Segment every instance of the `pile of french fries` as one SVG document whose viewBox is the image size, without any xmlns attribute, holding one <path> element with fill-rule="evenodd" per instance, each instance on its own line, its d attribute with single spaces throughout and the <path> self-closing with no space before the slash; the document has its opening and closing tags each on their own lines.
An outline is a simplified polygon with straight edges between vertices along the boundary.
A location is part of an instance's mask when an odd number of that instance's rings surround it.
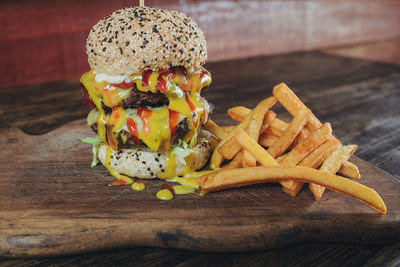
<svg viewBox="0 0 400 267">
<path fill-rule="evenodd" d="M 343 146 L 332 134 L 331 124 L 327 123 L 322 124 L 286 84 L 282 83 L 273 88 L 273 96 L 263 100 L 252 110 L 242 106 L 231 107 L 228 111 L 230 117 L 239 122 L 237 125 L 220 127 L 211 120 L 207 123 L 206 128 L 218 138 L 211 160 L 211 168 L 219 170 L 200 177 L 199 184 L 201 194 L 224 189 L 266 182 L 278 182 L 283 186 L 283 191 L 293 197 L 297 195 L 305 183 L 309 183 L 309 187 L 316 200 L 320 200 L 326 188 L 342 193 L 360 200 L 381 213 L 386 214 L 386 207 L 380 196 L 372 189 L 349 179 L 336 175 L 337 173 L 353 179 L 360 180 L 360 174 L 357 166 L 347 160 L 357 148 L 356 144 Z M 271 109 L 278 101 L 293 117 L 291 122 L 287 123 L 279 119 Z M 229 163 L 222 165 L 228 159 Z"/>
</svg>

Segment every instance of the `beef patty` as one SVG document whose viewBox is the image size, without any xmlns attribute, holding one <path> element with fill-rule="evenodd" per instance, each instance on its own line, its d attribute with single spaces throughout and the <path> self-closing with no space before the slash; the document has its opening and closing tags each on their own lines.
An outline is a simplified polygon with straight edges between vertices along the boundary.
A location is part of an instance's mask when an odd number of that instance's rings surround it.
<svg viewBox="0 0 400 267">
<path fill-rule="evenodd" d="M 118 138 L 118 148 L 133 148 L 137 147 L 137 145 L 134 141 L 131 134 L 128 132 L 124 130 L 122 130 L 119 135 Z M 176 127 L 175 133 L 174 134 L 171 139 L 171 143 L 175 143 L 178 139 L 182 139 L 189 131 L 189 127 L 187 119 L 186 118 L 180 122 Z M 96 133 L 98 128 L 96 123 L 91 126 L 92 130 Z M 121 135 L 125 135 L 127 138 L 127 140 L 125 144 L 123 143 Z M 139 145 L 141 145 L 145 146 L 146 145 L 142 142 L 144 141 L 139 140 Z"/>
</svg>

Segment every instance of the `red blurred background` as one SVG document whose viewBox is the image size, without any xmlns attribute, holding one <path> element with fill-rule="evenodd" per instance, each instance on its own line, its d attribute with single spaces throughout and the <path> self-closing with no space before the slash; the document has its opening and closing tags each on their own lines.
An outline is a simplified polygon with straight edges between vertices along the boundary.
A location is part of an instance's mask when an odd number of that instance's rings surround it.
<svg viewBox="0 0 400 267">
<path fill-rule="evenodd" d="M 165 0 L 146 0 L 146 6 L 179 10 L 193 18 L 205 32 L 209 50 L 209 61 L 214 61 L 270 54 L 335 47 L 382 40 L 400 38 L 400 1 L 381 1 L 377 0 L 361 1 L 337 1 L 333 0 L 319 1 L 239 1 L 229 0 L 225 1 Z M 78 77 L 89 68 L 85 52 L 85 41 L 90 28 L 101 18 L 119 8 L 136 5 L 139 1 L 114 0 L 62 0 L 58 1 L 42 0 L 22 0 L 18 1 L 4 0 L 0 4 L 0 52 L 0 86 L 27 84 Z M 395 49 L 398 56 L 398 41 L 386 49 Z"/>
</svg>

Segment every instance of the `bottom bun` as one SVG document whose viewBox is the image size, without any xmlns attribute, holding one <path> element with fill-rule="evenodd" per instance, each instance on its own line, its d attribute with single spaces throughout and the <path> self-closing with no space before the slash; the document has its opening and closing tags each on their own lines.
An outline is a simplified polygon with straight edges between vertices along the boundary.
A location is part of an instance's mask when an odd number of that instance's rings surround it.
<svg viewBox="0 0 400 267">
<path fill-rule="evenodd" d="M 165 170 L 166 172 L 168 155 L 164 152 L 154 152 L 149 149 L 122 149 L 117 151 L 113 150 L 112 151 L 110 160 L 111 168 L 120 173 L 133 177 L 144 179 L 160 178 L 160 177 Z M 211 145 L 208 140 L 205 140 L 201 143 L 199 143 L 192 148 L 195 155 L 194 164 L 194 169 L 197 170 L 202 168 L 208 160 L 211 150 Z M 175 155 L 176 175 L 183 175 L 186 164 L 185 160 Z M 106 144 L 101 144 L 98 151 L 98 157 L 104 166 L 106 154 Z"/>
</svg>

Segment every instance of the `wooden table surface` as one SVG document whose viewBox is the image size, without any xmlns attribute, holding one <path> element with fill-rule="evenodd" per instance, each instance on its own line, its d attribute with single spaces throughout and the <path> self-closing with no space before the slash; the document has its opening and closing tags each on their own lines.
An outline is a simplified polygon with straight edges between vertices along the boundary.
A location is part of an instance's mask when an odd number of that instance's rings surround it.
<svg viewBox="0 0 400 267">
<path fill-rule="evenodd" d="M 213 83 L 206 96 L 209 101 L 215 104 L 213 119 L 219 123 L 228 125 L 232 122 L 226 114 L 226 108 L 235 105 L 244 105 L 252 108 L 262 97 L 271 95 L 271 89 L 275 84 L 284 81 L 295 91 L 322 121 L 330 121 L 336 136 L 344 143 L 357 143 L 359 147 L 355 155 L 386 171 L 398 179 L 400 178 L 400 93 L 400 67 L 398 66 L 327 55 L 319 52 L 308 52 L 214 63 L 206 66 L 213 76 Z M 154 248 L 129 248 L 81 255 L 34 259 L 12 259 L 0 258 L 0 266 L 53 265 L 105 265 L 110 266 L 133 265 L 178 265 L 231 265 L 235 266 L 250 265 L 329 265 L 338 266 L 400 264 L 400 239 L 398 243 L 391 246 L 324 243 L 305 243 L 269 251 L 238 253 L 206 253 Z M 67 122 L 85 117 L 88 111 L 80 95 L 78 78 L 42 84 L 0 88 L 0 124 L 18 126 L 28 134 L 42 134 L 59 127 Z"/>
</svg>

